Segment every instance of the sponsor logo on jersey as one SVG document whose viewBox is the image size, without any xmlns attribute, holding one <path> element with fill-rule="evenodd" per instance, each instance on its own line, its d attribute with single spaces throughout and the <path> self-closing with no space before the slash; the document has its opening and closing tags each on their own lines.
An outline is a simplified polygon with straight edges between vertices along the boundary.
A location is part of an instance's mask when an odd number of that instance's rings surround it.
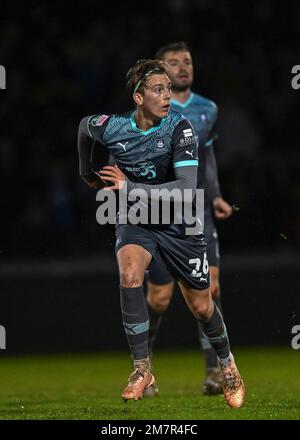
<svg viewBox="0 0 300 440">
<path fill-rule="evenodd" d="M 190 155 L 192 158 L 197 159 L 195 156 L 194 158 L 193 151 L 190 151 L 186 150 L 186 154 Z"/>
<path fill-rule="evenodd" d="M 108 119 L 109 116 L 107 115 L 103 115 L 99 116 L 96 116 L 92 118 L 91 122 L 90 122 L 92 126 L 100 126 L 104 124 L 102 123 L 104 123 L 106 119 Z"/>
<path fill-rule="evenodd" d="M 193 137 L 193 133 L 191 128 L 190 128 L 183 130 L 183 131 L 185 139 L 188 138 Z"/>
<path fill-rule="evenodd" d="M 180 139 L 180 146 L 184 147 L 195 142 L 195 137 L 191 128 L 188 128 L 183 130 L 183 138 Z"/>
<path fill-rule="evenodd" d="M 128 141 L 123 143 L 119 142 L 116 144 L 120 146 L 124 149 L 125 153 L 126 151 L 126 146 L 129 142 Z"/>
<path fill-rule="evenodd" d="M 182 147 L 190 145 L 195 143 L 196 142 L 194 137 L 189 137 L 187 138 L 181 138 L 180 141 L 180 146 Z"/>
<path fill-rule="evenodd" d="M 150 161 L 142 161 L 134 164 L 133 167 L 126 167 L 126 170 L 133 173 L 136 177 L 144 177 L 148 179 L 148 180 L 153 179 L 156 177 L 156 168 L 154 164 Z"/>
</svg>

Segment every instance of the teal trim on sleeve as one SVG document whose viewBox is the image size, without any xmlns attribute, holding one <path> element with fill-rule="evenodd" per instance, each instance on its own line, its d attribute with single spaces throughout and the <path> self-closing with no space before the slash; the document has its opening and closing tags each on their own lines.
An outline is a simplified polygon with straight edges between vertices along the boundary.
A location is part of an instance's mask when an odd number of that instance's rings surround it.
<svg viewBox="0 0 300 440">
<path fill-rule="evenodd" d="M 183 160 L 185 161 L 174 162 L 174 168 L 186 166 L 198 166 L 198 160 Z"/>
<path fill-rule="evenodd" d="M 209 147 L 209 146 L 213 145 L 213 144 L 218 138 L 218 134 L 214 134 L 211 138 L 207 140 L 207 141 L 204 145 L 205 147 Z"/>
<path fill-rule="evenodd" d="M 211 146 L 214 142 L 214 139 L 209 139 L 205 144 L 204 146 L 207 147 Z"/>
</svg>

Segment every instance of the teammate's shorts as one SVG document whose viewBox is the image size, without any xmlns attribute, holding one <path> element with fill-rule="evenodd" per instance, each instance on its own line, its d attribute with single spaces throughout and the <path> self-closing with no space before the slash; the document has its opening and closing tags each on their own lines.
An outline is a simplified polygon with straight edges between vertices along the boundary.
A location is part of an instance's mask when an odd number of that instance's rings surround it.
<svg viewBox="0 0 300 440">
<path fill-rule="evenodd" d="M 204 227 L 205 237 L 207 244 L 207 254 L 210 267 L 211 266 L 215 266 L 219 267 L 220 265 L 219 243 L 217 231 L 213 220 L 212 215 L 205 215 L 205 220 Z"/>
<path fill-rule="evenodd" d="M 175 279 L 184 281 L 190 287 L 199 290 L 203 290 L 209 288 L 209 269 L 206 250 L 206 243 L 203 235 L 177 236 L 171 234 L 164 230 L 153 230 L 137 225 L 130 225 L 116 224 L 116 254 L 123 245 L 132 244 L 139 245 L 148 251 L 153 257 L 152 263 L 160 256 L 170 273 Z"/>
<path fill-rule="evenodd" d="M 152 262 L 147 273 L 147 277 L 150 282 L 156 285 L 161 285 L 168 284 L 174 281 L 174 279 L 170 273 L 161 257 L 159 251 L 158 253 L 155 260 L 152 260 Z"/>
</svg>

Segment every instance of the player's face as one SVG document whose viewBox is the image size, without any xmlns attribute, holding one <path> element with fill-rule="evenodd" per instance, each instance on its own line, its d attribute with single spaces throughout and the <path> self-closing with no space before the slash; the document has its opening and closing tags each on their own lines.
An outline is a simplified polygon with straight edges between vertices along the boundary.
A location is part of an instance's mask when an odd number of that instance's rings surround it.
<svg viewBox="0 0 300 440">
<path fill-rule="evenodd" d="M 190 52 L 184 50 L 176 52 L 172 51 L 166 52 L 164 55 L 163 60 L 167 62 L 169 66 L 168 69 L 168 73 L 172 82 L 174 89 L 180 91 L 184 91 L 191 87 L 193 80 L 193 67 L 192 58 Z"/>
<path fill-rule="evenodd" d="M 151 76 L 147 79 L 146 86 L 143 90 L 143 110 L 152 116 L 161 119 L 167 116 L 170 108 L 170 101 L 172 92 L 171 89 L 171 82 L 168 76 L 164 74 L 156 74 Z"/>
</svg>

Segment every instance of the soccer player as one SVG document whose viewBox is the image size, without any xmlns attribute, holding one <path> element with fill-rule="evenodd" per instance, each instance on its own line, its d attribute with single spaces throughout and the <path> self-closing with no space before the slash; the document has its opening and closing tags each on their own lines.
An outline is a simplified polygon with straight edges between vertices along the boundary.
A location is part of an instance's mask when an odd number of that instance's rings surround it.
<svg viewBox="0 0 300 440">
<path fill-rule="evenodd" d="M 178 113 L 170 110 L 171 82 L 166 72 L 165 63 L 157 60 L 140 60 L 127 73 L 127 86 L 131 91 L 137 110 L 121 115 L 94 115 L 83 118 L 80 123 L 78 133 L 79 170 L 82 177 L 91 188 L 100 188 L 103 181 L 111 185 L 106 187 L 107 191 L 119 191 L 120 199 L 126 189 L 130 192 L 126 202 L 130 206 L 130 196 L 133 189 L 144 190 L 150 201 L 162 199 L 155 189 L 196 191 L 198 166 L 197 147 L 192 126 L 186 118 Z M 168 269 L 177 280 L 186 302 L 194 316 L 201 322 L 202 330 L 216 351 L 223 375 L 224 385 L 224 397 L 229 406 L 239 408 L 244 402 L 245 388 L 231 352 L 225 325 L 221 313 L 212 299 L 209 287 L 209 270 L 203 233 L 199 230 L 193 235 L 188 235 L 184 217 L 181 224 L 170 223 L 165 225 L 123 224 L 120 217 L 116 226 L 116 253 L 120 277 L 120 298 L 123 323 L 134 364 L 134 370 L 130 375 L 122 396 L 124 400 L 136 400 L 142 397 L 145 389 L 153 385 L 155 379 L 151 369 L 148 350 L 148 339 L 149 321 L 146 301 L 143 290 L 144 273 L 159 252 Z M 113 155 L 116 165 L 103 167 L 99 172 L 93 172 L 90 159 L 93 146 L 96 140 Z"/>
<path fill-rule="evenodd" d="M 214 102 L 190 91 L 193 81 L 193 66 L 191 52 L 185 42 L 178 42 L 163 47 L 158 50 L 155 57 L 168 62 L 168 74 L 172 82 L 173 90 L 171 102 L 171 108 L 185 116 L 193 125 L 198 146 L 199 164 L 198 180 L 197 184 L 198 188 L 205 188 L 205 205 L 204 232 L 207 245 L 207 253 L 210 270 L 210 288 L 212 296 L 221 312 L 219 273 L 219 266 L 220 262 L 218 236 L 214 222 L 214 216 L 218 219 L 227 219 L 232 213 L 232 207 L 222 198 L 219 185 L 216 162 L 213 149 L 215 124 L 217 117 L 217 108 Z M 147 302 L 150 321 L 149 340 L 149 350 L 152 354 L 153 344 L 157 335 L 163 314 L 169 306 L 172 297 L 174 286 L 173 279 L 162 260 L 159 256 L 151 265 L 148 275 Z M 206 364 L 206 376 L 202 388 L 203 393 L 207 395 L 223 393 L 223 376 L 218 366 L 216 353 L 199 326 L 199 340 L 204 352 Z M 157 393 L 158 389 L 153 386 L 148 389 L 146 395 L 151 396 Z"/>
</svg>

